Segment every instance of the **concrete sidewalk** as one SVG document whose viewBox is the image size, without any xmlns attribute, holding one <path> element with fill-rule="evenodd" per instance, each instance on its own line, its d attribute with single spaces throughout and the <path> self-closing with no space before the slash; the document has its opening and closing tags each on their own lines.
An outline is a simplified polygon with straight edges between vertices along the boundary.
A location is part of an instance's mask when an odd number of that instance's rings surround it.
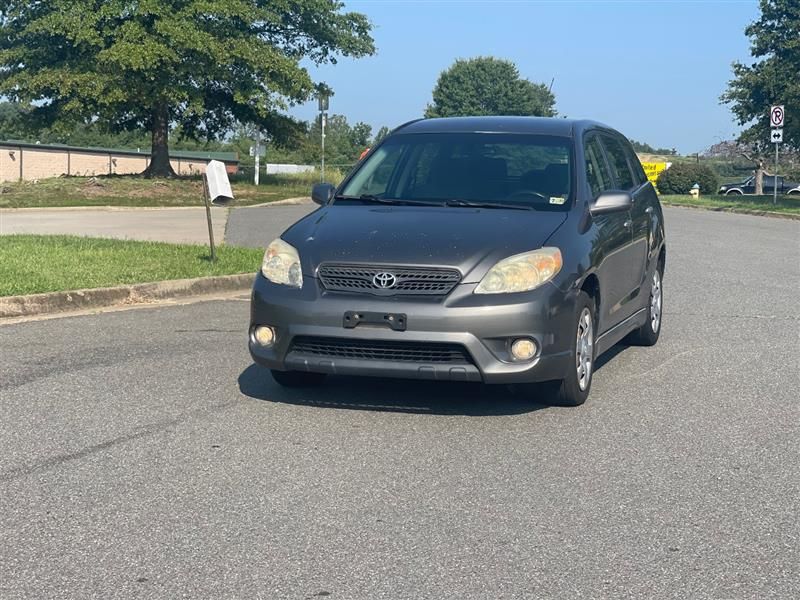
<svg viewBox="0 0 800 600">
<path fill-rule="evenodd" d="M 181 208 L 98 208 L 58 209 L 0 209 L 0 235 L 19 233 L 38 234 L 58 234 L 179 243 L 208 244 L 208 231 L 204 206 Z M 212 208 L 212 220 L 215 240 L 219 243 L 223 242 L 229 209 L 224 208 Z"/>
</svg>

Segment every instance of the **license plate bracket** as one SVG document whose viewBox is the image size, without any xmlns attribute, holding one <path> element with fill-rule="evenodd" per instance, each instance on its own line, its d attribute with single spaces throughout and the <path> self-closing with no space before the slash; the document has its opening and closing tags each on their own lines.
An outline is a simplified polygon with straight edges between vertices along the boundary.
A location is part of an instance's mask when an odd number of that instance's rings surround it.
<svg viewBox="0 0 800 600">
<path fill-rule="evenodd" d="M 346 311 L 343 317 L 343 324 L 344 328 L 352 329 L 362 324 L 368 325 L 387 326 L 395 331 L 405 331 L 407 328 L 407 316 L 403 313 L 391 313 L 360 311 Z"/>
</svg>

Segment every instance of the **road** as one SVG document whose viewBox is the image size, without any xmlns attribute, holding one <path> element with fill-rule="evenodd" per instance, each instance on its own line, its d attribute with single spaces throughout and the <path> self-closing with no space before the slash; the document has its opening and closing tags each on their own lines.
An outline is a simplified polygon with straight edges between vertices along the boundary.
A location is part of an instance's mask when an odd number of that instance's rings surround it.
<svg viewBox="0 0 800 600">
<path fill-rule="evenodd" d="M 50 235 L 71 235 L 179 243 L 207 244 L 209 239 L 205 207 L 159 208 L 107 208 L 78 208 L 56 209 L 5 209 L 0 212 L 0 235 L 20 233 Z M 212 211 L 212 222 L 216 240 L 222 240 L 226 225 L 228 209 L 214 207 Z"/>
<path fill-rule="evenodd" d="M 800 431 L 797 292 L 800 287 L 800 222 L 670 208 L 666 212 L 669 240 L 664 331 L 656 348 L 615 347 L 596 374 L 589 403 L 576 409 L 547 408 L 504 389 L 475 385 L 333 378 L 321 390 L 285 391 L 251 363 L 245 346 L 248 306 L 246 297 L 39 321 L 0 326 L 0 598 L 367 598 L 800 598 Z"/>
<path fill-rule="evenodd" d="M 157 208 L 117 208 L 113 207 L 87 208 L 82 207 L 58 209 L 0 209 L 0 235 L 11 234 L 75 235 L 176 243 L 208 244 L 208 232 L 205 207 Z M 215 239 L 233 245 L 262 247 L 280 234 L 289 224 L 318 207 L 309 203 L 294 205 L 278 205 L 259 207 L 212 208 L 212 223 Z"/>
</svg>

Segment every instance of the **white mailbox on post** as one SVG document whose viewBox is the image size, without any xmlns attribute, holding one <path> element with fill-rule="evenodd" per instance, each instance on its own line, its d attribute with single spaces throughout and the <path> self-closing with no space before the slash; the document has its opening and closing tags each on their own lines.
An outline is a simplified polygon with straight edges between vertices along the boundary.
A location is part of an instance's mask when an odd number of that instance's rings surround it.
<svg viewBox="0 0 800 600">
<path fill-rule="evenodd" d="M 231 186 L 229 181 L 225 164 L 219 161 L 213 160 L 208 163 L 206 170 L 206 176 L 207 192 L 208 198 L 212 205 L 219 206 L 224 206 L 230 203 L 234 198 Z"/>
<path fill-rule="evenodd" d="M 216 260 L 216 255 L 211 215 L 211 205 L 218 206 L 226 206 L 234 200 L 234 197 L 230 183 L 224 163 L 212 159 L 208 164 L 203 178 L 204 184 L 204 196 L 209 234 L 210 250 L 210 257 L 212 262 Z"/>
</svg>

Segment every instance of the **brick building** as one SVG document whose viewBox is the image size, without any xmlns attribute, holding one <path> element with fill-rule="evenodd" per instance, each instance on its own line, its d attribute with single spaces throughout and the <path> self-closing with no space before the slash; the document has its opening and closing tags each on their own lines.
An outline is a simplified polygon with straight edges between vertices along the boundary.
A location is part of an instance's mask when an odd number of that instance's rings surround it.
<svg viewBox="0 0 800 600">
<path fill-rule="evenodd" d="M 135 174 L 144 171 L 150 160 L 149 150 L 145 152 L 135 150 L 75 147 L 63 145 L 50 145 L 15 142 L 0 142 L 0 182 L 7 181 L 42 179 L 65 175 L 80 176 L 91 176 L 115 174 Z M 229 173 L 237 173 L 239 162 L 238 153 L 171 151 L 170 156 L 173 169 L 180 175 L 200 174 L 210 160 L 218 160 L 224 162 Z"/>
</svg>

